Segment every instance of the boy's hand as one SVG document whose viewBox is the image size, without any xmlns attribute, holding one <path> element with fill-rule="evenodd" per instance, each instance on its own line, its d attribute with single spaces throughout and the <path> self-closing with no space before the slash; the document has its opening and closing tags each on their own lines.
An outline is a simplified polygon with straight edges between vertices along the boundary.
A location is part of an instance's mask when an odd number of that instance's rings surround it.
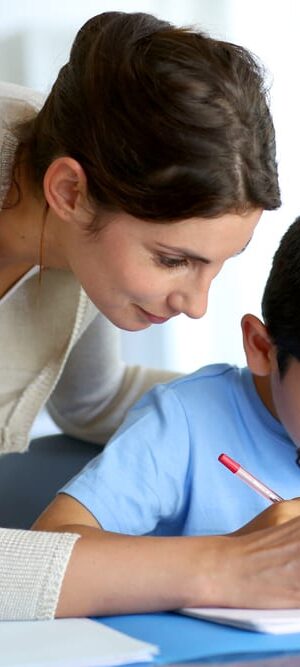
<svg viewBox="0 0 300 667">
<path fill-rule="evenodd" d="M 296 517 L 300 516 L 300 498 L 296 498 L 291 500 L 286 500 L 274 503 L 244 526 L 238 530 L 230 534 L 232 536 L 246 535 L 255 531 L 265 528 L 281 525 Z"/>
</svg>

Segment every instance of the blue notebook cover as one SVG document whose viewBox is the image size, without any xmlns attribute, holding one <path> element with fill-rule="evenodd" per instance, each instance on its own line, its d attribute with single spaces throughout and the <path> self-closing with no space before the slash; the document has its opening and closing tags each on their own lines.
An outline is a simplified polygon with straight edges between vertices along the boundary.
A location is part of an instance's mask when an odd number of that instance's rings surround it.
<svg viewBox="0 0 300 667">
<path fill-rule="evenodd" d="M 161 653 L 153 660 L 154 664 L 161 665 L 174 662 L 203 661 L 221 660 L 226 661 L 243 658 L 266 656 L 300 652 L 300 633 L 280 635 L 273 635 L 253 632 L 187 617 L 172 612 L 168 613 L 129 615 L 109 617 L 102 617 L 97 619 L 113 628 L 137 638 L 158 645 Z"/>
</svg>

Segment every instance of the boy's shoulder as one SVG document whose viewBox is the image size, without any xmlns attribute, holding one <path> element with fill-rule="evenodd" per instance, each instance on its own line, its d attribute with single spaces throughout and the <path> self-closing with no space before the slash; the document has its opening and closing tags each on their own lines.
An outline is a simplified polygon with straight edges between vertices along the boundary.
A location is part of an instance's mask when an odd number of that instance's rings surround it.
<svg viewBox="0 0 300 667">
<path fill-rule="evenodd" d="M 218 415 L 222 421 L 224 414 L 230 415 L 236 408 L 237 404 L 241 404 L 249 401 L 249 384 L 251 385 L 250 370 L 246 367 L 242 368 L 228 364 L 220 363 L 203 367 L 196 371 L 171 381 L 166 387 L 165 392 L 160 393 L 161 399 L 168 407 L 170 413 L 172 409 L 177 415 L 181 410 L 185 414 L 189 424 L 193 423 L 196 415 L 198 421 L 211 420 L 212 414 Z"/>
<path fill-rule="evenodd" d="M 189 404 L 191 408 L 195 404 L 213 401 L 223 401 L 228 399 L 233 393 L 236 394 L 235 388 L 240 389 L 246 378 L 249 373 L 248 369 L 235 366 L 223 363 L 218 363 L 202 367 L 194 372 L 179 377 L 172 380 L 167 383 L 157 385 L 149 392 L 149 396 L 155 396 L 158 401 L 179 402 L 183 405 Z"/>
<path fill-rule="evenodd" d="M 244 369 L 239 368 L 239 367 L 224 363 L 219 363 L 215 364 L 207 365 L 191 373 L 184 375 L 169 382 L 167 386 L 177 391 L 183 391 L 190 387 L 195 389 L 195 386 L 204 387 L 231 383 L 241 376 Z"/>
<path fill-rule="evenodd" d="M 222 405 L 229 402 L 238 400 L 238 396 L 245 394 L 241 391 L 248 379 L 249 371 L 247 368 L 241 368 L 227 364 L 222 363 L 205 366 L 189 374 L 183 375 L 168 382 L 155 385 L 152 389 L 142 396 L 130 412 L 135 412 L 135 409 L 154 408 L 159 411 L 163 410 L 170 412 L 178 410 L 179 406 L 185 411 L 198 410 L 206 405 L 210 407 L 217 404 Z"/>
</svg>

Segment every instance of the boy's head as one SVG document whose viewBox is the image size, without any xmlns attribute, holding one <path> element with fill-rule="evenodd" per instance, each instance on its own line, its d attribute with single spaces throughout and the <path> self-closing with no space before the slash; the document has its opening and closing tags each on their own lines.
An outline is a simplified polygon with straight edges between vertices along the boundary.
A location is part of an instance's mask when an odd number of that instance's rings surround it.
<svg viewBox="0 0 300 667">
<path fill-rule="evenodd" d="M 298 217 L 282 238 L 279 247 L 274 256 L 272 267 L 265 288 L 262 300 L 262 311 L 264 324 L 257 318 L 252 315 L 245 315 L 242 321 L 243 339 L 248 365 L 254 376 L 256 387 L 262 399 L 270 410 L 284 425 L 287 431 L 295 443 L 300 447 L 300 217 Z"/>
</svg>

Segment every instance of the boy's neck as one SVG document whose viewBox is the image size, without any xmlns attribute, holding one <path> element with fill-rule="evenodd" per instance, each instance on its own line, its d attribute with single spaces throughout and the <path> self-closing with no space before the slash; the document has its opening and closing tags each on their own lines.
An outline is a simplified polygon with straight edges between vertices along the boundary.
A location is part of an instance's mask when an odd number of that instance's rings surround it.
<svg viewBox="0 0 300 667">
<path fill-rule="evenodd" d="M 259 376 L 252 374 L 253 379 L 257 393 L 265 406 L 274 417 L 279 420 L 278 416 L 273 400 L 272 396 L 270 380 L 270 376 Z"/>
</svg>

